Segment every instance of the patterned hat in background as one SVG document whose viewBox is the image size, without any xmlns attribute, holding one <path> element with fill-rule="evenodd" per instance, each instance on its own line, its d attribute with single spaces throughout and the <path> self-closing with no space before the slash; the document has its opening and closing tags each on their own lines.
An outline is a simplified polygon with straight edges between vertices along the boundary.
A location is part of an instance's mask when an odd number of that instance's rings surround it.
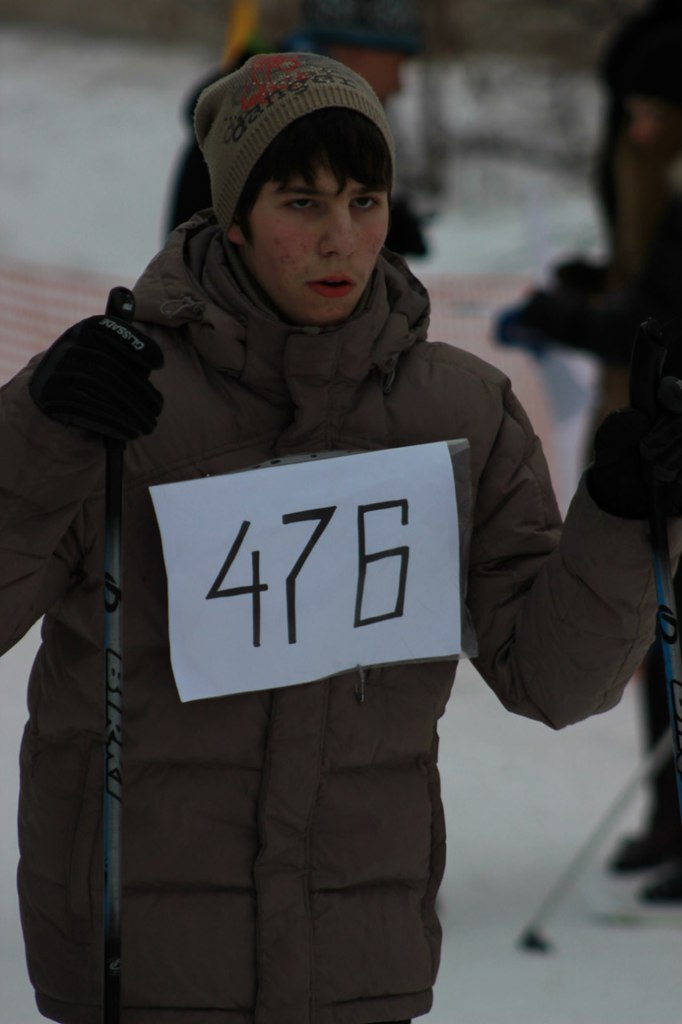
<svg viewBox="0 0 682 1024">
<path fill-rule="evenodd" d="M 415 0 L 303 0 L 301 23 L 291 38 L 307 39 L 317 47 L 335 44 L 380 49 L 395 50 L 409 55 L 418 52 L 422 47 L 422 26 Z"/>
</svg>

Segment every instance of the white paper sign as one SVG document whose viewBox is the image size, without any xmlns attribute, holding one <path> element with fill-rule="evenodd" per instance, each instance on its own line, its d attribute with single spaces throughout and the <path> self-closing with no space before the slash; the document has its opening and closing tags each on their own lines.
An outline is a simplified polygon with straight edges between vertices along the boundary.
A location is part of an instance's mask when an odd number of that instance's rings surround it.
<svg viewBox="0 0 682 1024">
<path fill-rule="evenodd" d="M 309 460 L 150 488 L 161 533 L 168 583 L 171 661 L 182 701 L 309 682 L 359 666 L 448 657 L 460 653 L 459 539 L 454 477 L 447 442 Z"/>
</svg>

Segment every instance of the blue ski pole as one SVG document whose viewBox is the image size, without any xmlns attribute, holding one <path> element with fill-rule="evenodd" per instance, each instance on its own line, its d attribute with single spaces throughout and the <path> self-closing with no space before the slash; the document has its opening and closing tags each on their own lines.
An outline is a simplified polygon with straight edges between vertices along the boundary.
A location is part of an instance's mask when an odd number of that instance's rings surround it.
<svg viewBox="0 0 682 1024">
<path fill-rule="evenodd" d="M 672 731 L 672 750 L 681 818 L 682 814 L 682 649 L 680 643 L 679 620 L 673 583 L 668 538 L 667 517 L 661 501 L 659 482 L 652 467 L 647 483 L 650 490 L 650 530 L 657 600 L 656 632 L 663 658 Z M 655 320 L 649 319 L 640 326 L 633 348 L 630 381 L 630 402 L 633 407 L 639 409 L 653 419 L 663 410 L 682 414 L 682 381 L 670 376 L 663 376 L 663 369 L 667 350 L 664 343 L 662 330 Z"/>
<path fill-rule="evenodd" d="M 521 932 L 517 943 L 523 950 L 547 953 L 553 948 L 544 930 L 548 921 L 571 890 L 616 820 L 644 781 L 663 768 L 674 754 L 678 792 L 682 814 L 682 757 L 679 749 L 682 736 L 682 659 L 676 605 L 672 579 L 666 519 L 655 482 L 652 478 L 648 483 L 651 489 L 650 527 L 657 597 L 657 636 L 663 651 L 673 733 L 673 747 L 665 732 L 661 735 L 550 891 L 533 917 Z M 654 320 L 650 320 L 641 325 L 633 347 L 630 383 L 630 403 L 653 420 L 663 408 L 682 414 L 682 381 L 662 375 L 666 351 L 659 326 Z"/>
</svg>

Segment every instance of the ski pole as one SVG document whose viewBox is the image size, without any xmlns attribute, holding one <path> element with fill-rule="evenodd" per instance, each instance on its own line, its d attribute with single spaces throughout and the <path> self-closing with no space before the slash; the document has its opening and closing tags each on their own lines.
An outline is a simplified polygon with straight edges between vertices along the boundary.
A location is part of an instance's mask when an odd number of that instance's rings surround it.
<svg viewBox="0 0 682 1024">
<path fill-rule="evenodd" d="M 104 553 L 104 636 L 105 658 L 105 724 L 103 800 L 104 870 L 103 914 L 104 936 L 103 1015 L 104 1024 L 120 1024 L 121 958 L 121 897 L 122 741 L 122 614 L 121 549 L 122 527 L 122 481 L 124 442 L 106 438 Z M 111 289 L 106 308 L 106 313 L 132 322 L 134 314 L 134 297 L 128 289 L 119 287 Z"/>
<path fill-rule="evenodd" d="M 666 516 L 658 500 L 654 498 L 651 519 L 652 544 L 658 605 L 657 616 L 657 633 L 663 657 L 667 687 L 669 708 L 672 730 L 672 748 L 680 814 L 682 821 L 682 654 L 680 650 L 679 623 L 672 577 L 668 543 Z"/>
<path fill-rule="evenodd" d="M 680 737 L 682 733 L 682 658 L 668 544 L 666 518 L 661 506 L 659 491 L 652 477 L 647 483 L 650 489 L 650 528 L 657 598 L 657 636 L 662 648 L 673 728 L 673 749 L 667 731 L 661 736 L 547 896 L 536 914 L 521 932 L 518 942 L 523 949 L 548 952 L 552 945 L 543 933 L 543 927 L 571 889 L 615 820 L 634 795 L 640 783 L 663 766 L 673 752 L 675 756 L 678 791 L 682 807 L 682 757 L 680 753 Z M 659 325 L 651 318 L 640 326 L 633 346 L 630 377 L 630 404 L 654 420 L 662 407 L 682 413 L 682 383 L 668 376 L 661 379 L 666 352 Z"/>
<path fill-rule="evenodd" d="M 679 625 L 669 549 L 667 519 L 655 473 L 655 467 L 651 466 L 647 481 L 650 498 L 650 514 L 649 519 L 657 601 L 656 632 L 663 659 L 672 734 L 672 749 L 680 813 L 682 819 L 682 650 L 680 642 Z M 651 318 L 640 326 L 633 349 L 630 382 L 630 404 L 644 411 L 653 421 L 662 410 L 682 414 L 682 382 L 673 376 L 662 376 L 667 351 L 659 324 Z"/>
<path fill-rule="evenodd" d="M 615 823 L 635 795 L 641 783 L 658 770 L 670 758 L 670 743 L 667 730 L 637 768 L 548 893 L 536 912 L 521 931 L 517 943 L 523 950 L 539 952 L 550 952 L 554 946 L 545 931 L 548 922 L 577 882 Z"/>
</svg>

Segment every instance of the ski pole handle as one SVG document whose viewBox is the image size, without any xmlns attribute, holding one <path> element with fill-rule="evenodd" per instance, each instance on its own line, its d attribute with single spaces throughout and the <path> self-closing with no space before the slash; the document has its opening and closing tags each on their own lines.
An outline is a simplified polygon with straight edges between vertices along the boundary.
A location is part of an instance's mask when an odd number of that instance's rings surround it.
<svg viewBox="0 0 682 1024">
<path fill-rule="evenodd" d="M 106 314 L 112 316 L 116 316 L 129 322 L 133 322 L 135 310 L 135 301 L 133 293 L 129 288 L 122 286 L 116 286 L 111 289 L 108 296 L 106 310 Z"/>
<path fill-rule="evenodd" d="M 110 290 L 106 307 L 106 314 L 133 323 L 135 309 L 135 301 L 133 293 L 127 287 L 117 286 Z M 107 452 L 118 449 L 125 449 L 125 441 L 107 437 L 103 440 Z"/>
<path fill-rule="evenodd" d="M 651 318 L 641 324 L 636 335 L 631 355 L 629 386 L 629 400 L 632 407 L 646 414 L 653 421 L 659 413 L 658 395 L 666 353 L 660 328 L 656 321 Z"/>
<path fill-rule="evenodd" d="M 122 588 L 121 573 L 123 458 L 125 443 L 107 438 L 105 442 L 106 464 L 104 543 L 104 613 L 105 691 L 104 779 L 103 794 L 104 850 L 104 885 L 103 908 L 104 940 L 103 1015 L 104 1024 L 120 1024 L 122 860 L 121 834 L 122 814 L 123 667 L 122 656 Z M 127 288 L 117 287 L 111 290 L 106 309 L 108 315 L 131 321 L 134 316 L 134 297 Z"/>
</svg>

